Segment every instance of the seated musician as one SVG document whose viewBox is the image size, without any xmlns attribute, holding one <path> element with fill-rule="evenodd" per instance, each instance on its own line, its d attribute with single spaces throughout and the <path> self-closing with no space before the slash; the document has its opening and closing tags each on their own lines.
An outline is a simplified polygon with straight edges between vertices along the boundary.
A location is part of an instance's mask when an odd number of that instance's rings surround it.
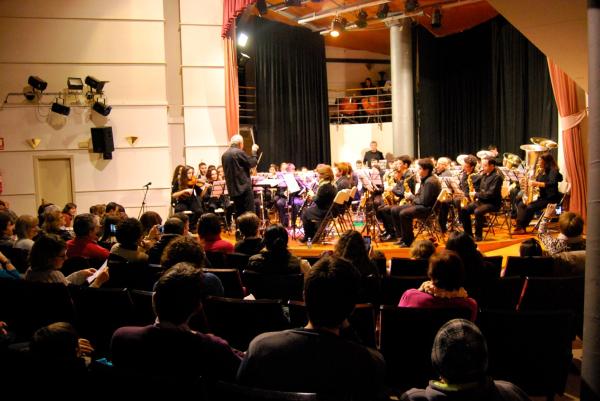
<svg viewBox="0 0 600 401">
<path fill-rule="evenodd" d="M 391 188 L 386 188 L 386 194 L 391 193 L 395 198 L 404 199 L 405 192 L 415 193 L 415 180 L 412 173 L 409 169 L 412 161 L 409 155 L 404 155 L 399 157 L 399 163 L 397 163 L 394 172 L 395 185 Z M 395 240 L 399 234 L 395 230 L 392 217 L 392 210 L 395 205 L 390 203 L 383 206 L 377 209 L 376 216 L 384 225 L 384 233 L 382 233 L 381 240 L 385 242 Z"/>
<path fill-rule="evenodd" d="M 437 161 L 435 169 L 435 174 L 439 177 L 448 177 L 452 175 L 451 170 L 450 172 L 451 161 L 449 158 L 445 157 L 440 157 Z"/>
<path fill-rule="evenodd" d="M 317 193 L 313 199 L 311 206 L 305 209 L 301 217 L 304 229 L 304 237 L 300 239 L 300 242 L 307 242 L 308 238 L 313 238 L 317 230 L 318 226 L 321 222 L 332 204 L 337 192 L 335 185 L 333 184 L 334 176 L 331 166 L 323 164 L 318 166 L 316 170 L 319 180 Z"/>
<path fill-rule="evenodd" d="M 439 180 L 433 173 L 434 166 L 430 159 L 420 159 L 418 162 L 418 173 L 421 180 L 421 184 L 419 190 L 416 195 L 405 193 L 404 197 L 413 202 L 410 204 L 392 207 L 392 216 L 396 233 L 400 236 L 400 240 L 394 244 L 403 247 L 409 247 L 414 240 L 413 225 L 413 219 L 416 217 L 422 218 L 428 215 L 434 205 L 441 190 L 441 185 Z"/>
<path fill-rule="evenodd" d="M 460 210 L 462 204 L 468 204 L 472 201 L 469 196 L 470 189 L 471 185 L 474 189 L 478 188 L 478 181 L 480 176 L 475 173 L 475 168 L 478 162 L 476 157 L 472 155 L 468 155 L 464 160 L 459 178 L 459 183 L 460 189 L 465 193 L 465 198 L 458 199 L 456 198 L 452 199 L 453 206 L 456 211 Z M 448 215 L 450 208 L 450 203 L 440 203 L 440 207 L 439 211 L 438 220 L 443 234 L 447 233 L 447 227 Z M 471 177 L 469 182 L 469 176 Z"/>
<path fill-rule="evenodd" d="M 522 199 L 517 205 L 517 224 L 513 234 L 525 234 L 526 230 L 535 213 L 544 209 L 548 203 L 558 203 L 562 196 L 558 189 L 558 184 L 563 178 L 553 157 L 550 153 L 545 153 L 540 157 L 539 164 L 539 173 L 534 180 L 530 180 L 528 185 L 534 188 L 539 188 L 539 195 L 538 199 Z M 526 198 L 528 194 L 522 194 Z M 524 202 L 528 200 L 527 204 Z"/>
<path fill-rule="evenodd" d="M 471 214 L 475 215 L 476 222 L 475 231 L 475 240 L 481 242 L 486 213 L 495 212 L 500 209 L 502 200 L 501 192 L 503 181 L 503 176 L 496 168 L 497 161 L 494 159 L 482 159 L 479 186 L 477 191 L 468 194 L 473 201 L 460 211 L 460 220 L 466 234 L 472 236 Z"/>
<path fill-rule="evenodd" d="M 200 184 L 194 175 L 194 168 L 190 166 L 183 166 L 180 171 L 177 181 L 172 184 L 172 199 L 175 212 L 184 212 L 189 211 L 194 215 L 191 219 L 192 222 L 196 221 L 198 216 L 203 212 L 200 196 L 202 191 Z"/>
<path fill-rule="evenodd" d="M 282 163 L 281 165 L 287 169 L 278 173 L 278 177 L 281 181 L 275 196 L 275 204 L 277 209 L 280 222 L 286 229 L 289 225 L 288 205 L 291 209 L 291 218 L 292 226 L 295 226 L 298 212 L 304 201 L 301 195 L 305 192 L 305 188 L 306 186 L 300 176 L 296 175 L 295 165 L 292 163 Z M 286 176 L 290 179 L 292 176 L 298 185 L 299 190 L 297 190 L 291 193 L 285 180 Z"/>
<path fill-rule="evenodd" d="M 351 189 L 352 185 L 351 176 L 352 169 L 350 164 L 346 162 L 340 162 L 335 165 L 335 176 L 336 180 L 335 184 L 338 191 L 344 189 Z"/>
</svg>

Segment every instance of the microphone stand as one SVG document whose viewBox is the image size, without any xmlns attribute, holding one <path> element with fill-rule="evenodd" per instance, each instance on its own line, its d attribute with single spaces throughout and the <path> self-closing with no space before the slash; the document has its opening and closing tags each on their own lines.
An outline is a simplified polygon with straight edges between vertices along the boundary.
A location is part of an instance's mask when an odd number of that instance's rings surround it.
<svg viewBox="0 0 600 401">
<path fill-rule="evenodd" d="M 145 191 L 144 195 L 140 209 L 138 216 L 138 220 L 139 220 L 142 214 L 145 213 L 146 209 L 146 199 L 149 188 L 149 185 L 145 185 Z"/>
</svg>

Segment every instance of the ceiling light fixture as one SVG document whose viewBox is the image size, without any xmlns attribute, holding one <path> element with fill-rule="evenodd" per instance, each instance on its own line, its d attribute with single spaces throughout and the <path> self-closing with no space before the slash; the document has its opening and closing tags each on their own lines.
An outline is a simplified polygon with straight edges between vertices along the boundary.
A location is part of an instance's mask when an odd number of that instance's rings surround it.
<svg viewBox="0 0 600 401">
<path fill-rule="evenodd" d="M 385 4 L 380 5 L 377 12 L 377 17 L 380 19 L 386 18 L 389 12 L 389 4 L 385 3 Z"/>
<path fill-rule="evenodd" d="M 345 26 L 347 22 L 345 18 L 340 18 L 336 17 L 332 22 L 330 33 L 330 36 L 335 37 L 339 37 L 340 34 L 345 30 Z"/>
<path fill-rule="evenodd" d="M 249 38 L 248 35 L 243 32 L 241 32 L 238 36 L 237 44 L 241 47 L 245 47 L 247 43 Z"/>
<path fill-rule="evenodd" d="M 357 15 L 357 18 L 355 22 L 356 27 L 361 28 L 365 28 L 367 25 L 367 15 L 366 11 L 362 10 L 361 9 Z"/>
<path fill-rule="evenodd" d="M 267 14 L 268 10 L 267 3 L 266 5 L 266 0 L 257 0 L 256 3 L 256 7 L 258 11 L 261 16 Z"/>
<path fill-rule="evenodd" d="M 419 6 L 418 0 L 406 0 L 405 3 L 405 12 L 412 12 L 416 10 Z"/>
<path fill-rule="evenodd" d="M 439 7 L 434 10 L 432 15 L 431 18 L 431 26 L 432 28 L 437 29 L 441 27 L 442 25 L 442 13 L 440 8 Z"/>
</svg>

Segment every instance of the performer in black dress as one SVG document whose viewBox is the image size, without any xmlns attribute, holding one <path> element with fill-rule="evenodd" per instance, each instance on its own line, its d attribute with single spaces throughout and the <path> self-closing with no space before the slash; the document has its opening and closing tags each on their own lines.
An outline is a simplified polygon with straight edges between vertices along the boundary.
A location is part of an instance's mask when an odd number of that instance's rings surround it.
<svg viewBox="0 0 600 401">
<path fill-rule="evenodd" d="M 316 170 L 319 180 L 319 184 L 316 196 L 312 200 L 312 205 L 304 210 L 301 217 L 304 229 L 304 237 L 299 240 L 306 243 L 309 238 L 313 238 L 319 226 L 333 202 L 337 192 L 335 185 L 333 184 L 334 176 L 331 166 L 327 165 L 319 165 Z"/>
</svg>

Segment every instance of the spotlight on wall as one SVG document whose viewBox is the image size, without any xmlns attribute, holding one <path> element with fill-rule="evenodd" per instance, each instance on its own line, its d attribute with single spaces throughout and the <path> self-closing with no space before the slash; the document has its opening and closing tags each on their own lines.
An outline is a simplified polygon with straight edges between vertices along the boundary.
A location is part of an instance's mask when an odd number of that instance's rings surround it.
<svg viewBox="0 0 600 401">
<path fill-rule="evenodd" d="M 247 43 L 249 38 L 248 35 L 243 32 L 240 32 L 237 39 L 237 45 L 241 47 L 245 47 Z"/>
<path fill-rule="evenodd" d="M 419 6 L 418 0 L 406 0 L 405 3 L 405 12 L 412 12 L 416 10 Z"/>
<path fill-rule="evenodd" d="M 84 85 L 82 79 L 77 77 L 68 77 L 67 80 L 67 86 L 69 90 L 83 90 Z"/>
<path fill-rule="evenodd" d="M 91 76 L 87 76 L 85 79 L 85 84 L 87 85 L 97 93 L 101 95 L 105 84 L 109 82 L 110 81 L 101 81 Z"/>
<path fill-rule="evenodd" d="M 366 11 L 362 10 L 361 9 L 357 15 L 357 18 L 355 22 L 355 25 L 359 28 L 365 28 L 367 25 L 367 15 Z"/>
<path fill-rule="evenodd" d="M 92 107 L 94 111 L 95 111 L 99 114 L 105 117 L 109 115 L 112 109 L 112 107 L 98 101 L 96 101 L 93 105 Z"/>
<path fill-rule="evenodd" d="M 28 81 L 28 83 L 32 88 L 42 92 L 47 88 L 47 82 L 37 76 L 29 76 Z"/>
<path fill-rule="evenodd" d="M 261 16 L 267 14 L 268 10 L 266 2 L 266 0 L 257 0 L 256 3 L 256 7 L 258 11 Z"/>
<path fill-rule="evenodd" d="M 335 37 L 339 37 L 340 33 L 344 31 L 347 22 L 345 18 L 342 18 L 336 17 L 332 22 L 330 33 L 330 36 Z"/>
<path fill-rule="evenodd" d="M 65 105 L 58 102 L 58 98 L 57 98 L 51 107 L 51 111 L 58 114 L 62 115 L 67 116 L 70 114 L 70 107 Z"/>
<path fill-rule="evenodd" d="M 387 3 L 385 3 L 380 5 L 376 14 L 379 19 L 383 19 L 386 18 L 389 12 L 389 4 Z"/>
<path fill-rule="evenodd" d="M 442 25 L 442 13 L 440 8 L 439 7 L 434 10 L 432 15 L 431 18 L 431 26 L 432 28 L 437 29 L 441 27 Z"/>
</svg>

